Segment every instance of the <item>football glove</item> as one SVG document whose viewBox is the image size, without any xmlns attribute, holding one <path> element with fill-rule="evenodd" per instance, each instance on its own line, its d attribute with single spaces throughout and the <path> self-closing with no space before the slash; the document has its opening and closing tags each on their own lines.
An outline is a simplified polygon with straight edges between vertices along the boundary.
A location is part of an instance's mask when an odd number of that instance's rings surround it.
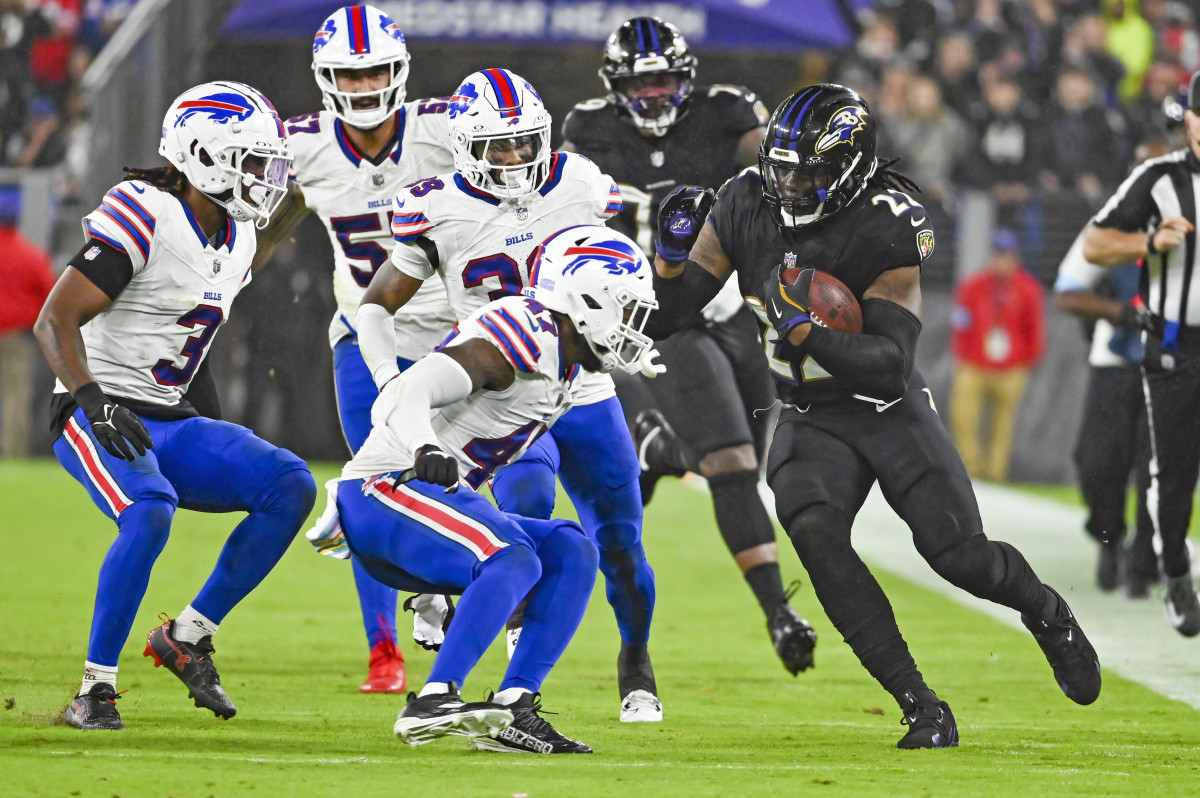
<svg viewBox="0 0 1200 798">
<path fill-rule="evenodd" d="M 1150 332 L 1158 332 L 1159 323 L 1154 313 L 1138 297 L 1131 302 L 1123 305 L 1116 326 L 1127 329 L 1133 329 Z"/>
<path fill-rule="evenodd" d="M 449 488 L 458 486 L 459 477 L 458 461 L 435 444 L 427 444 L 418 449 L 412 470 L 416 479 L 427 483 L 439 485 Z"/>
<path fill-rule="evenodd" d="M 784 285 L 782 281 L 782 266 L 777 266 L 771 273 L 764 285 L 763 292 L 764 304 L 770 324 L 777 332 L 780 340 L 784 339 L 792 329 L 801 324 L 811 322 L 810 309 L 808 299 L 810 287 L 815 269 L 809 268 L 802 269 L 792 285 Z"/>
<path fill-rule="evenodd" d="M 415 642 L 427 650 L 438 651 L 443 643 L 445 634 L 455 613 L 454 604 L 450 596 L 434 594 L 417 594 L 406 599 L 403 605 L 403 610 L 414 612 L 413 627 L 413 637 Z"/>
<path fill-rule="evenodd" d="M 336 502 L 339 480 L 335 478 L 326 482 L 327 500 L 326 507 L 311 529 L 305 532 L 306 539 L 319 554 L 339 559 L 347 559 L 351 554 L 340 523 L 340 518 Z"/>
<path fill-rule="evenodd" d="M 139 417 L 129 409 L 115 403 L 103 391 L 97 383 L 92 382 L 78 388 L 73 395 L 78 405 L 82 408 L 97 442 L 113 457 L 131 461 L 154 448 L 150 434 Z"/>
<path fill-rule="evenodd" d="M 664 198 L 658 209 L 657 221 L 656 252 L 666 262 L 679 263 L 686 261 L 690 251 L 697 239 L 715 199 L 714 190 L 684 185 L 676 188 Z"/>
</svg>

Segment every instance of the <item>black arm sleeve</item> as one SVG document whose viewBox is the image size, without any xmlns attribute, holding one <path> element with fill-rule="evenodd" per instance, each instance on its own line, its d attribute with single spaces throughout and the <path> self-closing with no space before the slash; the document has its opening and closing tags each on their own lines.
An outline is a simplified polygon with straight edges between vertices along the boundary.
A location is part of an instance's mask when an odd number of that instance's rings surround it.
<svg viewBox="0 0 1200 798">
<path fill-rule="evenodd" d="M 783 345 L 776 354 L 798 364 L 806 354 L 811 356 L 836 379 L 856 393 L 886 401 L 892 401 L 904 397 L 912 371 L 917 340 L 921 331 L 921 323 L 911 312 L 890 300 L 874 298 L 863 301 L 864 334 L 845 333 L 813 325 L 806 339 L 799 347 Z"/>
<path fill-rule="evenodd" d="M 133 277 L 133 266 L 130 257 L 124 252 L 98 239 L 90 238 L 78 252 L 68 261 L 68 265 L 73 267 L 79 271 L 112 299 L 116 299 Z"/>
<path fill-rule="evenodd" d="M 188 386 L 183 398 L 202 416 L 216 420 L 222 420 L 222 413 L 219 394 L 209 365 L 210 361 L 207 356 L 201 363 Z"/>
<path fill-rule="evenodd" d="M 656 298 L 659 306 L 648 319 L 644 332 L 655 340 L 664 339 L 694 319 L 723 286 L 720 280 L 695 262 L 687 260 L 681 275 L 675 278 L 667 279 L 660 277 L 655 269 L 653 280 Z"/>
</svg>

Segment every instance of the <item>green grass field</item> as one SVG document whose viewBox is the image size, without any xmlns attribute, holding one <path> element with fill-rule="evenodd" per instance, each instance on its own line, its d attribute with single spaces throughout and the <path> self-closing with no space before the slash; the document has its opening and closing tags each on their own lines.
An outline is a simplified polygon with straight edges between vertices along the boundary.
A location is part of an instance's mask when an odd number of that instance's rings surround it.
<svg viewBox="0 0 1200 798">
<path fill-rule="evenodd" d="M 58 715 L 78 688 L 99 562 L 115 531 L 54 461 L 0 462 L 0 511 L 5 558 L 0 568 L 0 697 L 1 795 L 125 796 L 578 796 L 821 795 L 888 796 L 1200 795 L 1200 713 L 1108 672 L 1099 702 L 1080 708 L 1062 697 L 1041 654 L 1028 636 L 882 571 L 877 571 L 924 674 L 956 712 L 963 744 L 956 750 L 901 752 L 892 747 L 903 732 L 896 704 L 868 677 L 820 611 L 808 588 L 795 601 L 820 634 L 816 668 L 794 679 L 783 670 L 769 645 L 763 618 L 716 533 L 708 498 L 677 482 L 661 485 L 646 520 L 646 546 L 658 577 L 658 602 L 652 647 L 667 720 L 654 726 L 618 724 L 615 661 L 619 639 L 600 585 L 582 627 L 543 691 L 554 725 L 595 747 L 595 755 L 550 758 L 477 752 L 459 737 L 410 750 L 390 733 L 402 697 L 358 695 L 367 656 L 348 564 L 316 556 L 301 538 L 263 585 L 222 624 L 215 658 L 239 715 L 228 723 L 192 706 L 181 683 L 140 655 L 158 612 L 178 613 L 194 594 L 211 567 L 234 518 L 180 512 L 123 655 L 119 685 L 125 732 L 87 734 L 57 724 Z M 471 699 L 496 686 L 504 666 L 503 646 L 498 641 L 463 690 Z M 411 681 L 419 686 L 433 659 L 401 635 Z M 801 567 L 785 542 L 781 556 L 786 578 L 801 576 Z M 333 472 L 327 466 L 317 472 L 318 485 Z"/>
</svg>

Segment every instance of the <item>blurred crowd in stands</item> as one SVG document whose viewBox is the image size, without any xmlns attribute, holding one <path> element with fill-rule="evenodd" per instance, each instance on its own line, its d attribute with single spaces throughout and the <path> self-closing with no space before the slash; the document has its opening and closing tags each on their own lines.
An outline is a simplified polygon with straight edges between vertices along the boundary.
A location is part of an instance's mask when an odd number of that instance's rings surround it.
<svg viewBox="0 0 1200 798">
<path fill-rule="evenodd" d="M 78 188 L 77 176 L 86 168 L 88 134 L 81 82 L 89 65 L 129 12 L 137 0 L 0 0 L 0 167 L 33 168 L 64 166 L 60 195 L 70 198 Z"/>
<path fill-rule="evenodd" d="M 995 225 L 1020 230 L 1027 254 L 1048 256 L 1034 271 L 1043 282 L 1051 283 L 1058 261 L 1079 229 L 1126 175 L 1136 146 L 1150 139 L 1182 146 L 1175 133 L 1182 121 L 1181 89 L 1200 64 L 1196 3 L 1162 0 L 888 0 L 867 13 L 855 47 L 835 62 L 832 78 L 861 89 L 873 103 L 885 138 L 879 150 L 904 159 L 899 167 L 923 186 L 923 203 L 940 205 L 949 221 L 964 190 L 986 193 L 994 201 Z M 1063 218 L 1068 230 L 1057 231 L 1051 217 Z"/>
</svg>

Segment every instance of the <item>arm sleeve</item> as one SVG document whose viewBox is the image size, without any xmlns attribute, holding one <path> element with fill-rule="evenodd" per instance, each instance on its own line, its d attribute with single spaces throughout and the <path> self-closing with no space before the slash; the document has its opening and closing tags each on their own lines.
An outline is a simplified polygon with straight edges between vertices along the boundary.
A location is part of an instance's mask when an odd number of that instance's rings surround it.
<svg viewBox="0 0 1200 798">
<path fill-rule="evenodd" d="M 111 299 L 115 300 L 133 278 L 134 267 L 130 257 L 125 251 L 100 238 L 92 238 L 68 261 L 68 265 L 74 267 L 105 293 Z"/>
<path fill-rule="evenodd" d="M 784 345 L 779 348 L 778 354 L 795 363 L 800 362 L 805 354 L 810 355 L 835 378 L 853 391 L 875 399 L 891 401 L 904 397 L 913 368 L 916 345 L 921 329 L 921 322 L 911 312 L 890 300 L 873 298 L 863 301 L 864 333 L 850 334 L 828 329 L 814 324 L 803 344 L 798 347 Z"/>
<path fill-rule="evenodd" d="M 361 354 L 378 389 L 400 374 L 397 361 L 393 315 L 382 306 L 374 303 L 365 303 L 359 306 L 356 317 L 357 336 Z"/>
<path fill-rule="evenodd" d="M 681 275 L 671 279 L 666 279 L 659 276 L 656 269 L 653 275 L 654 290 L 659 306 L 650 316 L 644 329 L 645 334 L 656 340 L 664 339 L 696 318 L 707 304 L 721 291 L 723 284 L 719 279 L 695 262 L 687 260 Z M 731 276 L 731 280 L 736 280 L 736 276 Z"/>
<path fill-rule="evenodd" d="M 465 369 L 455 360 L 442 353 L 433 353 L 421 359 L 387 387 L 381 395 L 372 411 L 374 425 L 382 421 L 408 451 L 414 453 L 422 446 L 439 444 L 431 422 L 431 414 L 433 410 L 467 398 L 473 393 L 472 379 Z"/>
</svg>

